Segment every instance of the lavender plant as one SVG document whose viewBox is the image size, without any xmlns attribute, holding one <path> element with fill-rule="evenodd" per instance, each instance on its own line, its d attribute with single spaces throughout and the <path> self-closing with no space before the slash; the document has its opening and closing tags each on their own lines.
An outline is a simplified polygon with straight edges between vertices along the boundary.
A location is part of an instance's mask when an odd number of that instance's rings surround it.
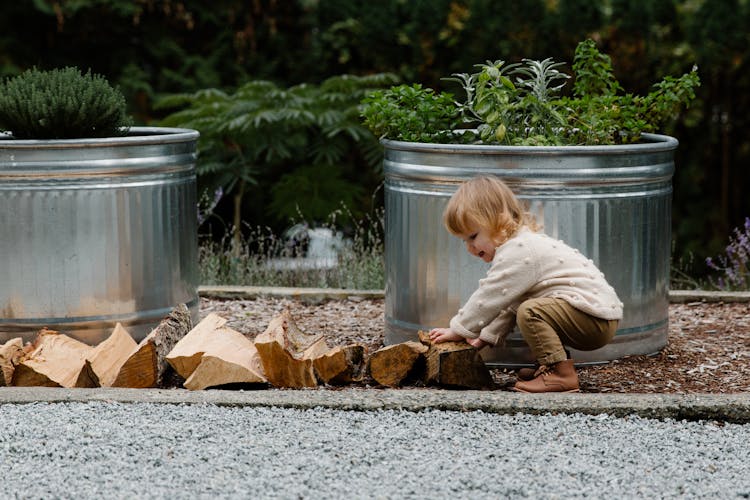
<svg viewBox="0 0 750 500">
<path fill-rule="evenodd" d="M 725 254 L 714 258 L 706 258 L 707 267 L 721 274 L 715 278 L 709 277 L 710 284 L 720 290 L 730 291 L 749 290 L 750 284 L 750 217 L 746 217 L 743 228 L 735 228 L 729 238 L 729 243 L 725 250 Z"/>
</svg>

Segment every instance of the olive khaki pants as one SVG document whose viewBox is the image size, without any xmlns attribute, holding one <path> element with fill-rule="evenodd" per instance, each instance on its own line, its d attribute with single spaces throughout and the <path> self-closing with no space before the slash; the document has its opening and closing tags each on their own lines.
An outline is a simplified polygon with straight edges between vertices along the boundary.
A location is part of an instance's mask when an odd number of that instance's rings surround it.
<svg viewBox="0 0 750 500">
<path fill-rule="evenodd" d="M 609 343 L 614 337 L 619 321 L 597 318 L 575 308 L 563 299 L 551 298 L 536 298 L 526 300 L 519 306 L 516 317 L 518 326 L 524 339 L 537 361 L 541 365 L 550 365 L 568 359 L 564 346 L 583 351 L 595 350 Z"/>
</svg>

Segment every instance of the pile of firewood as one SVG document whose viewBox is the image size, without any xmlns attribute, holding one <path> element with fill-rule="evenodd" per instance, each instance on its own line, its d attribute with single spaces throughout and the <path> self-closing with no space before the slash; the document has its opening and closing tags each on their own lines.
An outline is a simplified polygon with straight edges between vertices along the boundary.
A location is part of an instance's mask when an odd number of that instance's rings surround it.
<svg viewBox="0 0 750 500">
<path fill-rule="evenodd" d="M 420 332 L 418 340 L 388 346 L 369 354 L 362 344 L 329 347 L 323 335 L 310 335 L 298 328 L 288 310 L 273 319 L 265 331 L 253 339 L 227 326 L 227 320 L 212 313 L 193 328 L 188 308 L 180 304 L 138 344 L 119 323 L 108 338 L 96 346 L 90 346 L 61 333 L 45 329 L 39 332 L 34 341 L 24 345 L 20 337 L 13 339 L 0 346 L 1 385 L 12 386 L 168 388 L 182 386 L 191 390 L 213 388 L 252 387 L 303 388 L 327 385 L 361 384 L 394 387 L 419 384 L 478 389 L 492 388 L 492 377 L 475 348 L 464 342 L 431 343 L 427 334 Z"/>
</svg>

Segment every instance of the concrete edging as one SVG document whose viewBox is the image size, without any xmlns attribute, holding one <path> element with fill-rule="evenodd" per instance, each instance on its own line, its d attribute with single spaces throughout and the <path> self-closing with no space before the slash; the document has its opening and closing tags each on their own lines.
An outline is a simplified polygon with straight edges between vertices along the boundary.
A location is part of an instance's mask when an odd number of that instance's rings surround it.
<svg viewBox="0 0 750 500">
<path fill-rule="evenodd" d="M 750 394 L 586 394 L 522 394 L 504 391 L 486 391 L 433 389 L 429 388 L 411 389 L 347 388 L 336 390 L 227 390 L 189 391 L 185 389 L 115 389 L 111 388 L 83 389 L 0 387 L 0 404 L 104 402 L 166 404 L 209 404 L 234 407 L 278 407 L 302 409 L 325 408 L 346 411 L 404 410 L 409 411 L 441 410 L 446 411 L 481 411 L 489 413 L 512 415 L 520 413 L 533 415 L 564 414 L 609 415 L 615 417 L 635 415 L 645 418 L 685 420 L 707 420 L 746 424 L 750 422 Z"/>
</svg>

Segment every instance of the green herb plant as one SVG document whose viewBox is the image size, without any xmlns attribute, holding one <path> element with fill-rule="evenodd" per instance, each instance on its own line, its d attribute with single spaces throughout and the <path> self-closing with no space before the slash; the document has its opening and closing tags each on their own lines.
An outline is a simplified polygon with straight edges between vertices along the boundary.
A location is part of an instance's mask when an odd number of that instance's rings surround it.
<svg viewBox="0 0 750 500">
<path fill-rule="evenodd" d="M 370 93 L 363 101 L 361 112 L 364 124 L 377 136 L 403 141 L 521 145 L 575 145 L 620 144 L 637 142 L 643 133 L 655 132 L 695 98 L 695 90 L 700 84 L 696 68 L 678 78 L 666 77 L 645 97 L 625 93 L 614 75 L 610 58 L 599 52 L 591 39 L 578 44 L 572 69 L 574 81 L 572 95 L 563 95 L 564 87 L 571 76 L 562 71 L 563 64 L 549 58 L 541 61 L 525 59 L 520 63 L 508 64 L 501 60 L 475 65 L 475 73 L 457 73 L 445 79 L 459 84 L 465 95 L 464 102 L 453 100 L 453 94 L 425 89 L 418 85 L 393 87 L 389 90 Z"/>
<path fill-rule="evenodd" d="M 64 139 L 114 137 L 127 134 L 132 120 L 126 113 L 126 102 L 119 90 L 114 88 L 101 76 L 89 72 L 82 74 L 77 68 L 68 67 L 46 71 L 31 69 L 0 84 L 0 130 L 8 132 L 16 139 Z"/>
</svg>

